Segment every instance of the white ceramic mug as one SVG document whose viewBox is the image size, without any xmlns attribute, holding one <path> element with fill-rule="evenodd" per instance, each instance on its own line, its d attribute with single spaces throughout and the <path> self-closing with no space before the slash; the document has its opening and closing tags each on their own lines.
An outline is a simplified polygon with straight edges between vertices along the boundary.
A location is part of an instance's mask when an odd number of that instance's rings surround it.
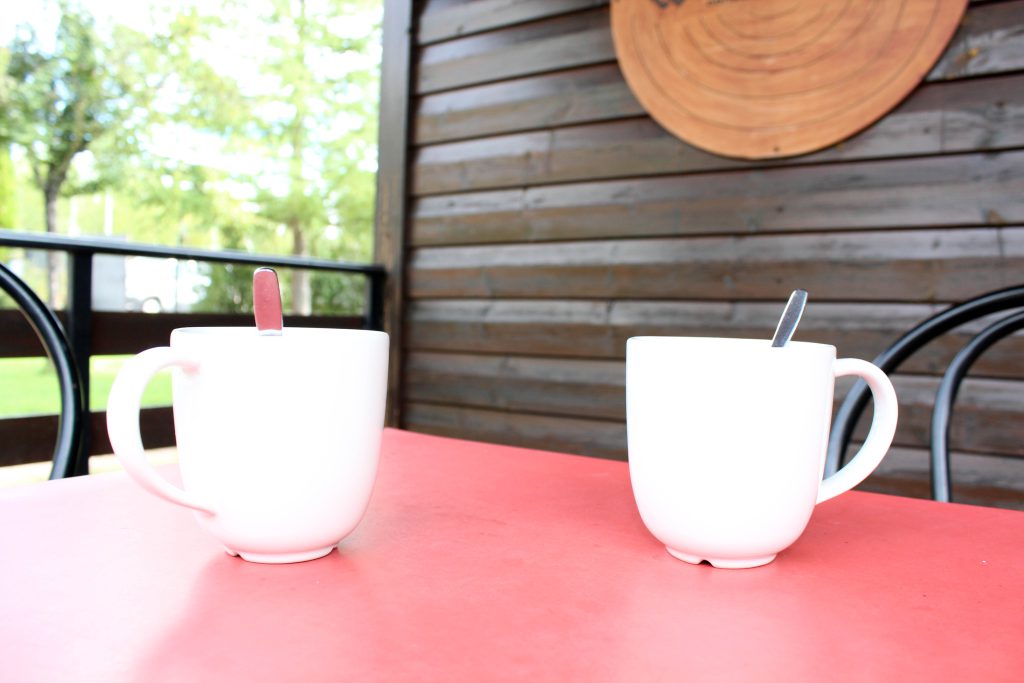
<svg viewBox="0 0 1024 683">
<path fill-rule="evenodd" d="M 738 568 L 765 565 L 802 534 L 816 505 L 856 486 L 878 466 L 891 444 L 897 421 L 897 398 L 891 382 L 879 368 L 861 359 L 837 359 L 834 346 L 796 342 L 774 349 L 767 340 L 678 337 L 637 337 L 627 340 L 627 424 L 630 477 L 638 508 L 645 525 L 673 556 L 691 563 L 706 561 L 717 567 Z M 840 471 L 822 481 L 831 418 L 835 377 L 857 375 L 867 382 L 874 398 L 874 415 L 868 438 L 853 459 Z"/>
<path fill-rule="evenodd" d="M 355 528 L 366 510 L 376 475 L 383 424 L 387 383 L 388 335 L 377 331 L 288 328 L 279 336 L 260 336 L 255 328 L 185 328 L 173 330 L 169 346 L 149 349 L 129 360 L 114 381 L 107 408 L 108 431 L 114 451 L 129 474 L 148 492 L 196 511 L 197 520 L 230 552 L 250 561 L 272 563 L 298 562 L 323 556 Z M 175 431 L 184 491 L 168 482 L 151 467 L 144 455 L 138 427 L 139 402 L 146 386 L 156 372 L 171 366 Z"/>
</svg>

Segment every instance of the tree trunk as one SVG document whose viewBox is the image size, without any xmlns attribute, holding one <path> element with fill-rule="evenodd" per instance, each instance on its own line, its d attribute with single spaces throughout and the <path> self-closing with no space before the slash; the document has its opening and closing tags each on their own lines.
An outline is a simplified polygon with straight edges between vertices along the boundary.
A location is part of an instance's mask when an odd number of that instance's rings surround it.
<svg viewBox="0 0 1024 683">
<path fill-rule="evenodd" d="M 312 311 L 312 301 L 309 272 L 305 270 L 293 269 L 291 277 L 292 303 L 292 313 L 298 315 L 310 315 Z M 292 254 L 296 256 L 306 256 L 308 251 L 302 227 L 298 220 L 291 220 L 289 225 L 293 238 L 293 245 Z"/>
<path fill-rule="evenodd" d="M 296 80 L 290 99 L 295 108 L 295 113 L 289 125 L 289 135 L 291 147 L 291 156 L 289 160 L 289 193 L 294 203 L 292 208 L 302 205 L 306 192 L 306 182 L 303 176 L 303 157 L 306 144 L 305 118 L 307 114 L 307 107 L 305 82 L 306 70 L 306 13 L 305 0 L 299 0 L 297 60 L 303 66 L 303 75 Z M 310 315 L 312 311 L 312 296 L 308 271 L 292 270 L 292 313 L 299 315 Z M 307 256 L 309 252 L 305 232 L 309 227 L 300 214 L 294 214 L 287 222 L 293 237 L 293 245 L 292 254 L 296 256 Z"/>
<path fill-rule="evenodd" d="M 55 309 L 62 300 L 59 275 L 59 253 L 55 250 L 48 250 L 47 255 L 47 302 L 51 308 Z M 59 188 L 48 184 L 44 190 L 45 212 L 46 230 L 48 234 L 57 234 L 57 202 L 59 195 Z"/>
</svg>

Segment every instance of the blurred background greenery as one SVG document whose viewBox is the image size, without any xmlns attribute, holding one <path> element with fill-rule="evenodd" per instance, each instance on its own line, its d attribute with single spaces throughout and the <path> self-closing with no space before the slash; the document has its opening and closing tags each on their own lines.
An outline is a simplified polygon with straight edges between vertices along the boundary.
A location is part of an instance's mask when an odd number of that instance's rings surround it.
<svg viewBox="0 0 1024 683">
<path fill-rule="evenodd" d="M 362 262 L 372 258 L 382 0 L 45 0 L 6 4 L 0 34 L 0 229 L 107 237 L 154 244 L 294 255 Z M 171 267 L 173 300 L 147 292 L 147 279 L 126 294 L 124 309 L 139 309 L 149 299 L 160 310 L 251 311 L 251 268 L 190 263 Z M 285 305 L 292 313 L 349 314 L 364 310 L 363 279 L 295 269 L 281 274 Z M 54 308 L 64 307 L 66 275 L 63 255 L 0 248 L 0 260 L 16 271 Z M 0 359 L 1 395 L 36 395 L 36 381 L 52 381 L 43 359 Z M 103 372 L 117 364 L 99 359 L 93 363 L 93 409 L 101 409 L 105 396 Z M 25 414 L 25 401 L 20 409 L 0 404 L 0 415 Z"/>
<path fill-rule="evenodd" d="M 24 21 L 11 25 L 0 49 L 0 228 L 116 237 L 147 243 L 367 261 L 371 256 L 375 181 L 381 9 L 379 0 L 249 0 L 119 2 L 64 0 L 26 4 Z M 297 270 L 284 277 L 284 294 L 293 313 L 353 312 L 363 305 L 359 280 Z M 206 267 L 194 308 L 219 310 L 248 306 L 248 273 Z M 59 257 L 26 259 L 23 275 L 57 307 L 63 304 Z M 17 255 L 8 250 L 0 256 L 5 262 Z M 16 5 L 4 9 L 17 20 Z"/>
</svg>

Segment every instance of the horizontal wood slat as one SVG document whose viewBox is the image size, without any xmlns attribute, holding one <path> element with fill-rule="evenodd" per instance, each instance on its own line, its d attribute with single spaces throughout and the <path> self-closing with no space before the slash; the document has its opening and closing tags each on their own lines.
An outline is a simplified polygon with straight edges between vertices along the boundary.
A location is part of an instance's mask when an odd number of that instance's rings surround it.
<svg viewBox="0 0 1024 683">
<path fill-rule="evenodd" d="M 483 354 L 552 356 L 586 359 L 623 359 L 627 338 L 640 335 L 707 336 L 766 338 L 773 332 L 783 302 L 720 302 L 650 301 L 476 300 L 418 300 L 410 303 L 407 325 L 408 348 L 419 351 L 452 351 Z M 812 297 L 796 335 L 798 340 L 836 344 L 838 355 L 873 359 L 903 333 L 946 307 L 942 305 L 914 304 L 858 304 L 821 302 Z M 939 374 L 945 370 L 953 356 L 992 319 L 970 323 L 930 343 L 906 362 L 904 370 L 921 374 Z M 1024 379 L 1024 334 L 1016 334 L 995 344 L 972 366 L 971 375 Z"/>
<path fill-rule="evenodd" d="M 225 326 L 251 327 L 255 324 L 250 314 L 184 313 L 149 314 L 145 313 L 95 311 L 93 315 L 92 351 L 94 355 L 133 354 L 150 347 L 167 345 L 171 330 L 182 327 Z M 45 351 L 19 310 L 0 310 L 0 357 L 42 356 Z M 363 318 L 353 316 L 285 316 L 285 325 L 295 327 L 323 327 L 356 328 L 363 326 Z M 66 326 L 66 314 L 58 311 L 58 316 Z"/>
<path fill-rule="evenodd" d="M 958 393 L 950 429 L 950 448 L 963 451 L 1023 457 L 1024 443 L 1019 439 L 1020 425 L 1024 423 L 1024 381 L 1015 381 L 968 378 L 964 380 Z M 929 377 L 893 375 L 892 379 L 899 399 L 900 417 L 895 440 L 896 445 L 927 448 L 930 443 L 932 408 L 940 380 Z M 866 437 L 868 418 L 864 418 L 862 426 L 854 433 L 861 438 Z M 1024 469 L 1024 458 L 1019 464 Z"/>
<path fill-rule="evenodd" d="M 430 3 L 419 17 L 417 35 L 417 43 L 422 45 L 551 17 L 579 10 L 607 5 L 609 0 L 479 0 L 471 3 L 445 6 L 441 3 Z"/>
<path fill-rule="evenodd" d="M 930 80 L 958 78 L 1020 70 L 1024 67 L 1024 2 L 1019 1 L 1013 2 L 995 2 L 969 7 L 960 27 L 942 56 L 926 78 Z"/>
<path fill-rule="evenodd" d="M 620 360 L 614 361 L 502 356 L 479 356 L 443 353 L 413 352 L 407 358 L 406 389 L 409 400 L 519 412 L 575 417 L 601 418 L 621 421 L 625 419 L 625 396 L 624 391 L 625 363 Z"/>
<path fill-rule="evenodd" d="M 630 176 L 689 173 L 767 166 L 772 167 L 875 158 L 1008 149 L 1024 145 L 1024 75 L 934 84 L 920 88 L 903 105 L 861 134 L 815 154 L 771 162 L 730 159 L 702 151 L 671 135 L 649 118 L 638 118 L 429 146 L 418 149 L 413 170 L 413 194 L 423 195 Z"/>
<path fill-rule="evenodd" d="M 4 466 L 47 461 L 51 460 L 56 441 L 57 417 L 50 415 L 0 419 L 0 466 Z M 170 407 L 140 409 L 140 428 L 145 448 L 157 448 L 175 445 L 172 412 Z M 108 454 L 112 452 L 107 433 L 105 412 L 97 412 L 90 415 L 91 442 L 90 455 Z"/>
<path fill-rule="evenodd" d="M 646 114 L 626 84 L 616 63 L 608 63 L 432 94 L 419 98 L 415 103 L 414 142 L 421 144 L 526 130 L 614 119 Z"/>
<path fill-rule="evenodd" d="M 623 360 L 607 361 L 513 357 L 486 357 L 420 352 L 410 354 L 407 367 L 407 396 L 412 401 L 572 418 L 594 418 L 625 421 L 625 364 Z M 963 383 L 959 393 L 951 435 L 952 447 L 965 451 L 1024 456 L 1024 444 L 1018 438 L 1018 424 L 1024 421 L 1024 381 L 969 379 Z M 929 442 L 931 411 L 939 378 L 896 374 L 892 377 L 899 397 L 900 417 L 895 444 L 925 448 Z M 853 382 L 843 382 L 840 396 Z M 864 426 L 855 434 L 863 436 Z"/>
<path fill-rule="evenodd" d="M 556 185 L 542 185 L 516 189 L 424 197 L 413 202 L 410 244 L 420 246 L 676 235 L 733 234 L 870 228 L 1024 224 L 1024 150 L 1000 153 L 861 162 L 821 166 L 781 167 L 768 172 L 752 170 Z"/>
<path fill-rule="evenodd" d="M 1024 463 L 1016 459 L 963 453 L 952 451 L 951 456 L 952 498 L 954 502 L 964 504 L 987 505 L 1024 511 Z M 869 491 L 922 498 L 931 498 L 929 454 L 927 450 L 901 447 L 892 447 L 876 471 L 857 489 Z"/>
<path fill-rule="evenodd" d="M 608 8 L 568 15 L 540 23 L 534 23 L 424 47 L 419 52 L 416 92 L 420 94 L 566 68 L 612 61 L 615 56 L 609 24 Z"/>
<path fill-rule="evenodd" d="M 825 239 L 809 235 L 599 241 L 550 244 L 418 249 L 409 263 L 408 294 L 411 298 L 537 298 L 781 300 L 797 286 L 807 289 L 816 300 L 892 301 L 896 292 L 910 302 L 958 301 L 988 291 L 1017 284 L 1024 267 L 1024 227 L 832 234 Z"/>
</svg>

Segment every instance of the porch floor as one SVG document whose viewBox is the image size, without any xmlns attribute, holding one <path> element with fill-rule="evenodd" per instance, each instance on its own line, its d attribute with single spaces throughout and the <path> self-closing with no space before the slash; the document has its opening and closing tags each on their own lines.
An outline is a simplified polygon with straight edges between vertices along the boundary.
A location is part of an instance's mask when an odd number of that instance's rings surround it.
<svg viewBox="0 0 1024 683">
<path fill-rule="evenodd" d="M 48 479 L 51 467 L 51 461 L 0 467 L 0 488 L 17 486 L 45 481 Z M 124 471 L 114 454 L 90 456 L 90 474 L 99 474 Z M 156 465 L 177 462 L 177 450 L 173 447 L 146 450 L 149 461 Z"/>
</svg>

